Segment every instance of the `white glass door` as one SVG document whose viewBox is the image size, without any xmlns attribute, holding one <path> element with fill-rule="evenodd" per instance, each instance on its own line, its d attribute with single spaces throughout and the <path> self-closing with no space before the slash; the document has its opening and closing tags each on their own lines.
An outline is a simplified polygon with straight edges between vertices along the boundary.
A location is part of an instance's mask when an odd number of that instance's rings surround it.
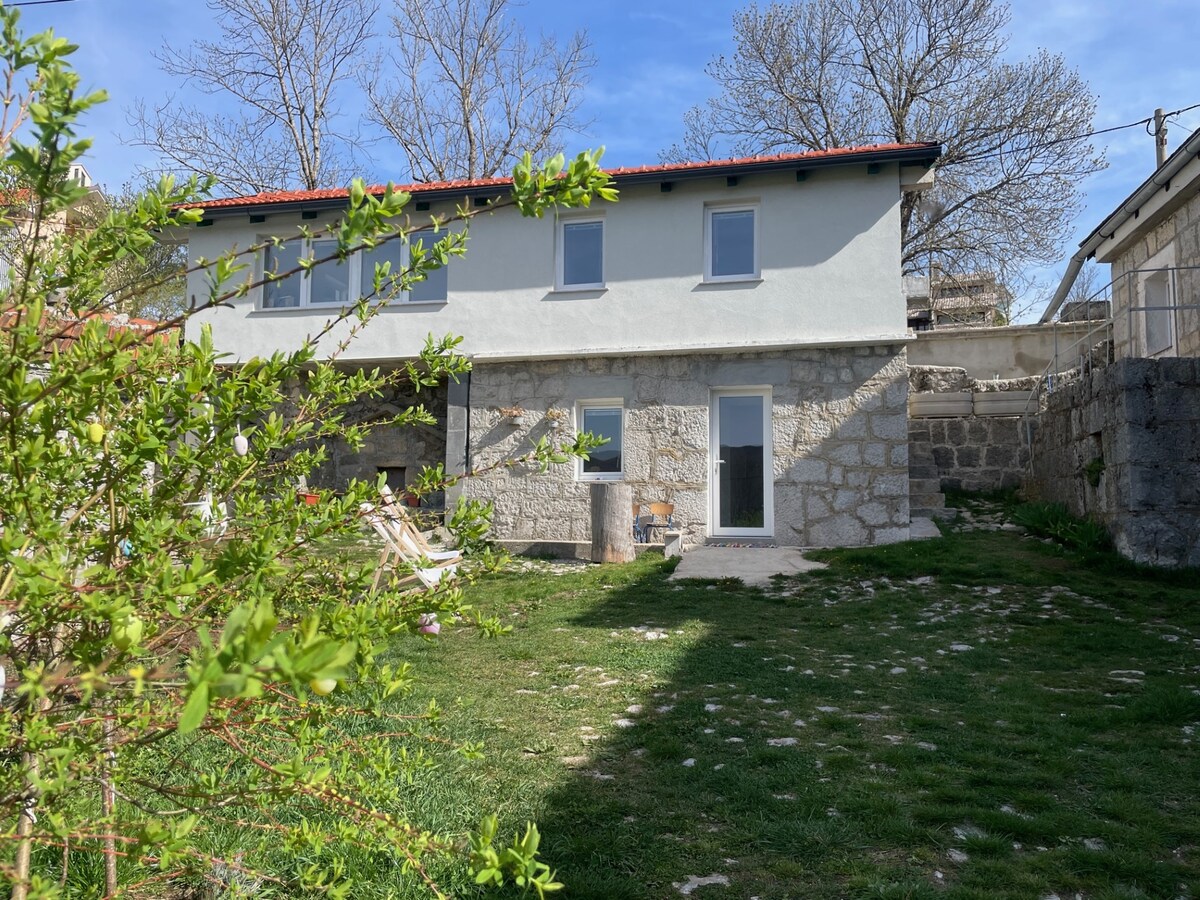
<svg viewBox="0 0 1200 900">
<path fill-rule="evenodd" d="M 773 478 L 771 444 L 770 391 L 765 389 L 731 389 L 714 392 L 712 397 L 710 458 L 712 473 L 710 491 L 712 511 L 710 533 L 715 536 L 773 537 Z"/>
</svg>

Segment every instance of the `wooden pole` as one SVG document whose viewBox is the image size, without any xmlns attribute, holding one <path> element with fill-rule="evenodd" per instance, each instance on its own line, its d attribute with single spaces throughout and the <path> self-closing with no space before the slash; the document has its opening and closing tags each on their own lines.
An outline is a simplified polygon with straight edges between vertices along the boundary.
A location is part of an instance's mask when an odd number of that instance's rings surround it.
<svg viewBox="0 0 1200 900">
<path fill-rule="evenodd" d="M 632 528 L 632 489 L 630 485 L 617 482 L 596 482 L 591 485 L 591 557 L 594 562 L 629 562 L 635 559 Z"/>
</svg>

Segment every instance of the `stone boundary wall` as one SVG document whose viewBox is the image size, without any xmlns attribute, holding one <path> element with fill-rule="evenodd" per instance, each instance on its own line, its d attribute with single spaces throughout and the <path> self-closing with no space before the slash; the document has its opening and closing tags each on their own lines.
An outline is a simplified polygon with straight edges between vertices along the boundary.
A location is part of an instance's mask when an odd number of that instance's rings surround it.
<svg viewBox="0 0 1200 900">
<path fill-rule="evenodd" d="M 545 434 L 556 434 L 555 420 L 545 417 L 550 408 L 568 413 L 561 436 L 573 433 L 577 403 L 586 400 L 621 400 L 624 410 L 623 478 L 632 485 L 636 502 L 673 502 L 675 523 L 689 545 L 703 542 L 709 533 L 710 403 L 713 389 L 771 386 L 775 542 L 786 547 L 875 544 L 907 539 L 909 527 L 907 397 L 907 367 L 903 345 L 849 348 L 591 358 L 476 364 L 472 373 L 468 411 L 467 466 L 479 469 L 520 453 Z M 494 534 L 500 540 L 590 540 L 589 482 L 577 480 L 575 467 L 567 463 L 542 473 L 530 468 L 500 468 L 465 483 L 465 495 L 495 501 Z M 529 411 L 522 425 L 507 424 L 499 409 L 517 406 Z"/>
<path fill-rule="evenodd" d="M 1026 471 L 1029 456 L 1021 417 L 966 416 L 941 418 L 912 418 L 909 422 L 910 441 L 929 442 L 942 491 L 955 490 L 986 492 L 1019 488 Z"/>
<path fill-rule="evenodd" d="M 1120 553 L 1137 562 L 1165 566 L 1200 566 L 1200 359 L 1185 358 L 1149 359 L 1121 359 L 1106 367 L 1096 369 L 1049 395 L 1032 446 L 1032 474 L 1027 483 L 1028 493 L 1040 499 L 1063 503 L 1076 515 L 1096 518 L 1107 526 Z"/>
</svg>

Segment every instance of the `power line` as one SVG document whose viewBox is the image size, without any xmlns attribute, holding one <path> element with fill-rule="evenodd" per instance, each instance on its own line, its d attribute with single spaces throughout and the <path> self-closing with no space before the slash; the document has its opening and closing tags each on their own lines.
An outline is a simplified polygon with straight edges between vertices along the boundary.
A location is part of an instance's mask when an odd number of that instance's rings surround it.
<svg viewBox="0 0 1200 900">
<path fill-rule="evenodd" d="M 20 7 L 44 5 L 59 3 L 74 2 L 76 0 L 19 0 L 19 2 L 9 2 L 6 6 L 13 7 Z"/>
<path fill-rule="evenodd" d="M 1110 133 L 1140 126 L 1146 126 L 1153 123 L 1155 117 L 1151 116 L 1137 121 L 1092 131 L 1087 133 L 1058 139 L 1039 144 L 1035 144 L 1020 148 L 1022 152 L 1047 148 L 1061 144 L 1083 140 Z M 958 163 L 967 162 L 1003 157 L 1007 152 L 1010 156 L 1013 151 L 1005 151 L 1002 146 L 989 150 L 965 156 L 954 161 Z M 1200 102 L 1168 113 L 1164 113 L 1164 120 L 1200 108 Z"/>
</svg>

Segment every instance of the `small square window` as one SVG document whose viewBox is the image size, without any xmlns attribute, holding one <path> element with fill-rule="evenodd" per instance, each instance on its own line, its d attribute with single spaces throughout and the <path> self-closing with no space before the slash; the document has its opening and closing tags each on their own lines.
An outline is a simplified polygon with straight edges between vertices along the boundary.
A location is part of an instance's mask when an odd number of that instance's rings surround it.
<svg viewBox="0 0 1200 900">
<path fill-rule="evenodd" d="M 559 289 L 574 290 L 604 288 L 603 247 L 604 220 L 566 220 L 561 222 L 558 245 L 557 285 Z"/>
<path fill-rule="evenodd" d="M 579 477 L 586 480 L 619 479 L 623 470 L 623 409 L 619 406 L 609 404 L 581 405 L 579 413 L 580 430 L 608 440 L 605 444 L 589 452 L 589 458 L 580 462 Z"/>
<path fill-rule="evenodd" d="M 757 226 L 755 209 L 735 209 L 711 208 L 706 210 L 706 280 L 743 280 L 758 278 Z"/>
</svg>

